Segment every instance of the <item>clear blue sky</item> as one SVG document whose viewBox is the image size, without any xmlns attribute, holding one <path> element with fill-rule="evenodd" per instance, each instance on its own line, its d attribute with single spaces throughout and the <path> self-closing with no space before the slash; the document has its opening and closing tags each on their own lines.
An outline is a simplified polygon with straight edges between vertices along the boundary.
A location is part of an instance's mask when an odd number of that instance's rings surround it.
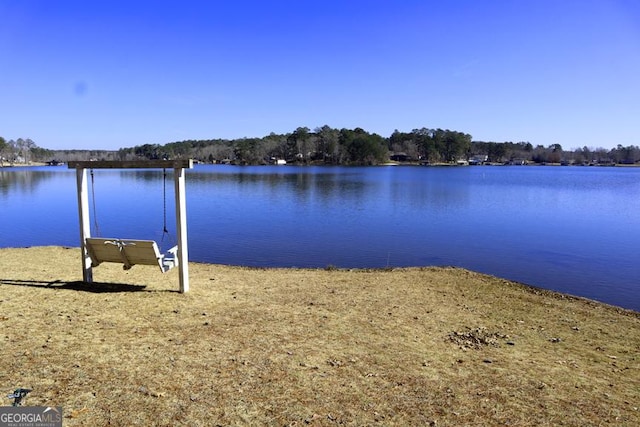
<svg viewBox="0 0 640 427">
<path fill-rule="evenodd" d="M 640 0 L 516 0 L 262 1 L 98 1 L 0 0 L 0 135 L 7 139 L 30 138 L 43 148 L 115 149 L 148 143 L 164 143 L 188 139 L 263 137 L 271 132 L 288 133 L 300 126 L 359 127 L 384 136 L 421 127 L 450 129 L 470 133 L 475 141 L 528 141 L 535 145 L 559 143 L 566 149 L 585 146 L 609 148 L 618 145 L 640 145 Z"/>
</svg>

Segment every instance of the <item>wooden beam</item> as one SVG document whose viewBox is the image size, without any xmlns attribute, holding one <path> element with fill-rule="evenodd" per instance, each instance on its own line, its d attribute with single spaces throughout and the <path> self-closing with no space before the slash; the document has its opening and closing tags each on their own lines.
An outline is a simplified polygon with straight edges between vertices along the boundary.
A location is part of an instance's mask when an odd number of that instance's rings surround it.
<svg viewBox="0 0 640 427">
<path fill-rule="evenodd" d="M 68 162 L 68 168 L 73 169 L 132 169 L 134 168 L 147 169 L 151 168 L 156 169 L 175 169 L 184 168 L 191 169 L 193 166 L 193 159 L 180 159 L 178 160 L 146 160 L 124 161 L 72 161 Z"/>
</svg>

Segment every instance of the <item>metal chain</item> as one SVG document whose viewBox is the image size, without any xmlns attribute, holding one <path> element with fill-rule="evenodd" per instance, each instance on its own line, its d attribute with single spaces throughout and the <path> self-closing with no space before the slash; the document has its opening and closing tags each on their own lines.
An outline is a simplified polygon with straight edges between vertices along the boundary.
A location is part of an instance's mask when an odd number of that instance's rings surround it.
<svg viewBox="0 0 640 427">
<path fill-rule="evenodd" d="M 92 168 L 90 171 L 91 181 L 92 203 L 93 210 L 94 226 L 95 236 L 100 237 L 101 235 L 97 217 L 96 203 L 95 194 L 95 185 L 94 172 Z"/>
<path fill-rule="evenodd" d="M 166 169 L 163 169 L 163 233 L 168 233 L 167 226 L 167 221 L 166 200 Z"/>
</svg>

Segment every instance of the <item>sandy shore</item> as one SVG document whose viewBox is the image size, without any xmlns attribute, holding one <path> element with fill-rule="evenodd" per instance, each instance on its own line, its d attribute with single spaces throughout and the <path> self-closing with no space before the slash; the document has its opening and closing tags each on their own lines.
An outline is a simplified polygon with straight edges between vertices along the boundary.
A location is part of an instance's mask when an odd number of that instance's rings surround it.
<svg viewBox="0 0 640 427">
<path fill-rule="evenodd" d="M 479 425 L 640 425 L 640 313 L 537 289 L 461 269 L 433 268 L 374 270 L 254 269 L 190 263 L 191 292 L 178 294 L 177 271 L 162 274 L 151 267 L 137 266 L 125 272 L 116 264 L 95 268 L 95 285 L 80 283 L 79 250 L 56 247 L 0 249 L 0 390 L 4 397 L 18 387 L 31 388 L 26 405 L 63 406 L 65 426 L 106 425 Z"/>
</svg>

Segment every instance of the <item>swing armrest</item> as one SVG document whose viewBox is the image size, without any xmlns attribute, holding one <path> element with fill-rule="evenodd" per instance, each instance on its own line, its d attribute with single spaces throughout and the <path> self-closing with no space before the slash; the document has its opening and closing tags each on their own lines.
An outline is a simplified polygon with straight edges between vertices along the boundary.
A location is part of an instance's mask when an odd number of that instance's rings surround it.
<svg viewBox="0 0 640 427">
<path fill-rule="evenodd" d="M 168 250 L 162 256 L 160 264 L 160 267 L 163 272 L 167 272 L 178 265 L 178 258 L 177 256 L 178 246 L 174 246 Z"/>
</svg>

